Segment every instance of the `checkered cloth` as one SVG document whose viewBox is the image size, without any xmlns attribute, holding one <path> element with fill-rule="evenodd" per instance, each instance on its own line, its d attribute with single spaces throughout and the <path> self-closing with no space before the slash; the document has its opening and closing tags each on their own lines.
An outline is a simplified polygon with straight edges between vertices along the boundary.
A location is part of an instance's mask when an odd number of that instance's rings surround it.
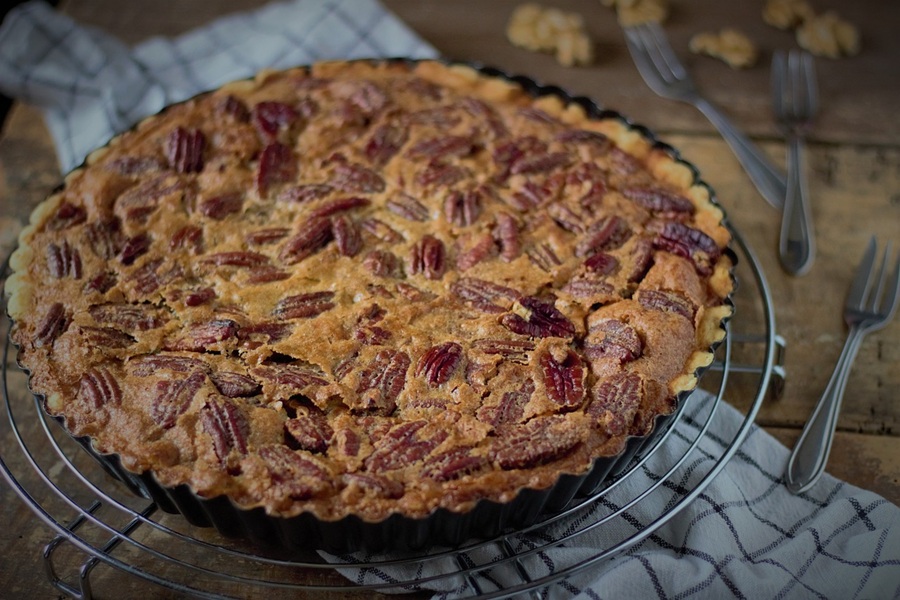
<svg viewBox="0 0 900 600">
<path fill-rule="evenodd" d="M 616 598 L 900 598 L 900 510 L 885 499 L 825 475 L 811 491 L 793 497 L 781 482 L 788 451 L 764 431 L 754 428 L 736 456 L 696 500 L 651 536 L 611 560 L 596 564 L 548 588 L 553 597 Z M 296 0 L 221 19 L 176 39 L 153 38 L 131 49 L 100 31 L 81 26 L 37 1 L 11 11 L 0 31 L 0 91 L 43 108 L 58 150 L 63 172 L 79 164 L 87 153 L 146 115 L 227 81 L 249 76 L 264 67 L 281 68 L 321 59 L 375 56 L 433 57 L 436 52 L 373 0 Z M 717 411 L 713 427 L 687 461 L 649 497 L 603 527 L 522 560 L 533 580 L 590 559 L 599 549 L 638 533 L 700 480 L 741 422 L 740 414 L 725 403 Z M 580 526 L 607 514 L 659 480 L 666 467 L 697 438 L 699 418 L 710 399 L 705 393 L 696 392 L 666 444 L 641 468 L 578 520 Z M 398 587 L 398 580 L 440 574 L 447 565 L 429 561 L 413 572 L 376 568 L 341 570 L 352 581 Z M 510 563 L 478 575 L 478 585 L 486 592 L 522 582 Z M 529 549 L 558 538 L 574 522 L 568 521 L 555 529 L 510 538 L 514 552 Z M 431 587 L 438 597 L 473 595 L 466 580 L 446 579 Z M 475 565 L 500 558 L 500 549 L 487 546 L 462 557 Z M 335 563 L 384 557 L 328 556 Z"/>
</svg>

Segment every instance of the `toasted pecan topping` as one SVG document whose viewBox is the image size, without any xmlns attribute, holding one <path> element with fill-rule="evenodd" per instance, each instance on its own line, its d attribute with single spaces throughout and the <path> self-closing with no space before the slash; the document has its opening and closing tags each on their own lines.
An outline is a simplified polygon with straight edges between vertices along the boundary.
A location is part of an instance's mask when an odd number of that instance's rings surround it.
<svg viewBox="0 0 900 600">
<path fill-rule="evenodd" d="M 694 352 L 708 350 L 709 309 L 722 303 L 728 232 L 696 191 L 677 184 L 683 169 L 616 118 L 596 120 L 493 83 L 484 86 L 436 63 L 357 63 L 279 72 L 177 105 L 123 136 L 65 187 L 29 237 L 31 314 L 17 314 L 16 338 L 39 393 L 73 397 L 58 410 L 77 434 L 94 436 L 99 446 L 184 484 L 280 515 L 356 516 L 375 522 L 395 512 L 419 517 L 439 507 L 459 511 L 480 498 L 509 499 L 524 485 L 546 489 L 564 472 L 580 473 L 658 414 L 673 410 L 669 384 L 684 373 Z"/>
</svg>

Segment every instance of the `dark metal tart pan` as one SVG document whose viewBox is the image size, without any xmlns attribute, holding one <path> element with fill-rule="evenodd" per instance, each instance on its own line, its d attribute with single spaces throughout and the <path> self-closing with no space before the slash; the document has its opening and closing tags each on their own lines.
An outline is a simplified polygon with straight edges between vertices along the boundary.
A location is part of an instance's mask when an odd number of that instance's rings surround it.
<svg viewBox="0 0 900 600">
<path fill-rule="evenodd" d="M 395 513 L 383 521 L 369 522 L 353 515 L 332 521 L 322 520 L 307 512 L 293 517 L 270 516 L 263 508 L 244 509 L 226 496 L 208 498 L 198 495 L 187 485 L 168 487 L 161 484 L 152 472 L 134 473 L 124 468 L 118 454 L 102 453 L 94 447 L 89 437 L 73 437 L 109 475 L 121 482 L 134 494 L 152 500 L 165 512 L 182 515 L 191 525 L 214 528 L 226 537 L 245 539 L 264 546 L 291 552 L 315 549 L 335 553 L 359 551 L 417 551 L 436 546 L 459 546 L 472 539 L 486 539 L 530 526 L 563 510 L 573 499 L 597 493 L 609 481 L 627 470 L 635 457 L 654 447 L 673 425 L 693 389 L 676 395 L 673 413 L 656 416 L 649 435 L 628 438 L 620 454 L 595 459 L 590 469 L 579 475 L 563 473 L 553 485 L 543 489 L 523 488 L 506 504 L 487 499 L 479 501 L 468 511 L 456 512 L 440 508 L 422 518 L 414 518 Z M 524 75 L 512 75 L 493 67 L 477 64 L 448 61 L 444 64 L 470 66 L 485 76 L 502 78 L 517 84 L 534 97 L 552 95 L 582 107 L 591 119 L 614 119 L 638 133 L 692 173 L 693 184 L 707 188 L 712 203 L 721 210 L 713 191 L 701 178 L 696 167 L 682 158 L 676 149 L 658 140 L 650 130 L 631 121 L 616 111 L 602 108 L 589 98 L 572 95 L 557 86 L 544 85 Z M 724 251 L 734 265 L 738 259 L 729 247 Z M 413 64 L 415 60 L 395 58 L 386 61 Z M 68 434 L 62 417 L 50 415 Z M 723 301 L 734 310 L 733 303 L 729 295 Z M 695 373 L 699 380 L 706 368 L 700 368 Z M 713 353 L 721 341 L 708 349 Z M 720 322 L 724 328 L 729 316 Z"/>
</svg>

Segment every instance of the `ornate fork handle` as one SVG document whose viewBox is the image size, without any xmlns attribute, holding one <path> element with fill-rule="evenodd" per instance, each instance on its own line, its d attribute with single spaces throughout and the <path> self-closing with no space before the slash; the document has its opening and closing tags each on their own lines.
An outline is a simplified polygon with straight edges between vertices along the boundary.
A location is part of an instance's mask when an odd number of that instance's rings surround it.
<svg viewBox="0 0 900 600">
<path fill-rule="evenodd" d="M 793 493 L 798 494 L 812 487 L 824 471 L 833 441 L 839 411 L 850 371 L 860 345 L 868 330 L 864 324 L 851 327 L 833 373 L 822 396 L 817 404 L 789 458 L 785 476 L 788 489 Z"/>
<path fill-rule="evenodd" d="M 714 105 L 702 97 L 696 96 L 693 103 L 707 118 L 716 128 L 732 149 L 753 183 L 770 204 L 776 207 L 781 207 L 784 203 L 787 189 L 785 178 L 771 163 L 758 147 L 736 128 L 726 116 Z"/>
<path fill-rule="evenodd" d="M 788 136 L 789 143 L 787 192 L 785 198 L 779 241 L 779 252 L 784 266 L 792 275 L 804 275 L 812 265 L 815 247 L 806 181 L 801 175 L 803 167 L 805 148 L 804 140 L 795 132 Z"/>
</svg>

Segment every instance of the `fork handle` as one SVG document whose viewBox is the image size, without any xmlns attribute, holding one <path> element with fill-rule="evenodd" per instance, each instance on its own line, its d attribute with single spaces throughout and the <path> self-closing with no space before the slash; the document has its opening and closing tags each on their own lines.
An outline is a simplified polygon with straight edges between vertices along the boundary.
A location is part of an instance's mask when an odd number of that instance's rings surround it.
<svg viewBox="0 0 900 600">
<path fill-rule="evenodd" d="M 806 424 L 788 460 L 785 478 L 786 487 L 794 494 L 802 493 L 814 485 L 824 470 L 832 445 L 838 414 L 850 371 L 861 342 L 866 333 L 864 327 L 852 326 L 833 373 L 823 394 Z"/>
<path fill-rule="evenodd" d="M 782 217 L 779 241 L 779 254 L 783 268 L 790 274 L 798 276 L 808 272 L 814 259 L 815 247 L 811 215 L 806 180 L 803 175 L 805 147 L 803 140 L 796 133 L 788 136 L 789 147 L 787 189 Z"/>
<path fill-rule="evenodd" d="M 729 145 L 748 175 L 763 197 L 776 209 L 781 209 L 784 203 L 786 191 L 786 183 L 784 175 L 775 168 L 771 162 L 755 144 L 735 127 L 732 123 L 714 104 L 703 98 L 697 98 L 694 104 L 716 128 Z"/>
</svg>

